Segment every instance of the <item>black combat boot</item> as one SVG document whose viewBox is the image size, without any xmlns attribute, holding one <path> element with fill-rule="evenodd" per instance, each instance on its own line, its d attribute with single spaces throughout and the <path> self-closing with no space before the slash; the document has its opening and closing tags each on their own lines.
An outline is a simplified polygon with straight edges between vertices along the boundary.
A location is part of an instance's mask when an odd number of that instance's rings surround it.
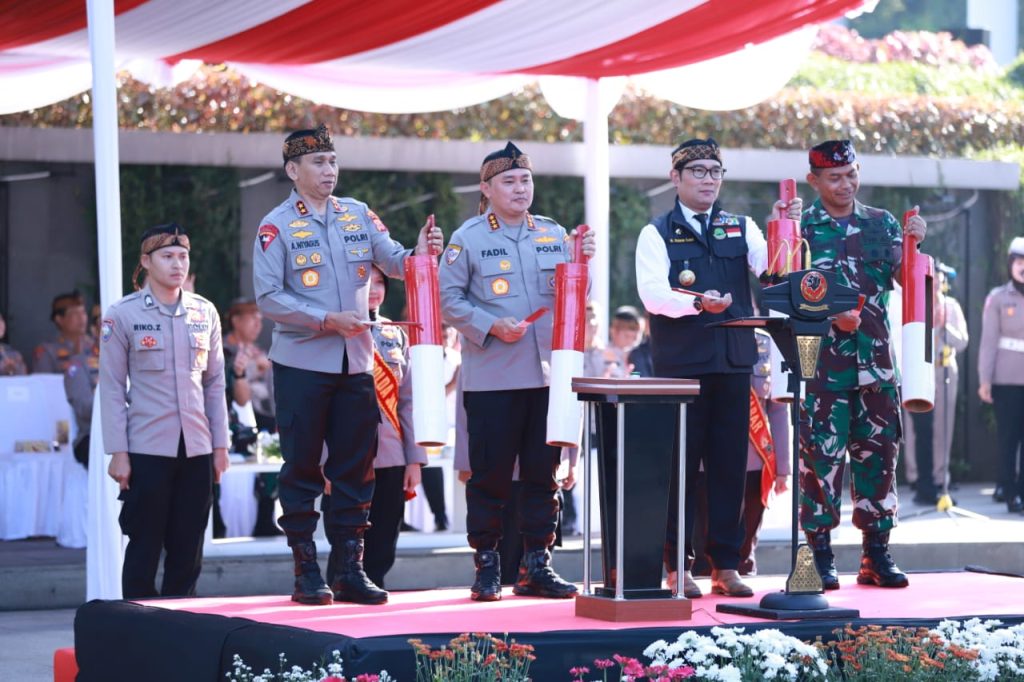
<svg viewBox="0 0 1024 682">
<path fill-rule="evenodd" d="M 831 543 L 830 532 L 826 531 L 810 532 L 806 533 L 809 545 L 813 551 L 815 565 L 822 582 L 823 590 L 838 590 L 840 586 Z"/>
<path fill-rule="evenodd" d="M 863 552 L 860 569 L 857 578 L 857 584 L 874 585 L 881 587 L 900 588 L 907 587 L 909 583 L 907 576 L 896 565 L 888 551 L 889 532 L 864 532 L 863 539 Z"/>
<path fill-rule="evenodd" d="M 548 598 L 571 598 L 576 596 L 577 592 L 575 585 L 564 580 L 550 567 L 551 553 L 546 549 L 525 552 L 522 563 L 525 568 L 525 574 L 521 569 L 519 578 L 513 588 L 513 593 L 522 596 L 534 596 Z"/>
<path fill-rule="evenodd" d="M 336 540 L 332 551 L 337 552 L 337 559 L 334 566 L 335 573 L 331 588 L 335 601 L 377 605 L 387 603 L 389 593 L 379 588 L 366 576 L 363 566 L 363 557 L 364 543 L 362 538 L 349 538 Z"/>
<path fill-rule="evenodd" d="M 471 589 L 471 599 L 478 601 L 497 601 L 501 599 L 501 577 L 500 556 L 498 552 L 493 550 L 478 550 L 474 555 L 474 561 L 476 569 L 476 575 L 474 583 Z"/>
<path fill-rule="evenodd" d="M 295 582 L 292 600 L 301 604 L 318 605 L 332 605 L 332 594 L 323 580 L 317 560 L 315 543 L 311 541 L 303 541 L 291 546 L 293 554 Z"/>
</svg>

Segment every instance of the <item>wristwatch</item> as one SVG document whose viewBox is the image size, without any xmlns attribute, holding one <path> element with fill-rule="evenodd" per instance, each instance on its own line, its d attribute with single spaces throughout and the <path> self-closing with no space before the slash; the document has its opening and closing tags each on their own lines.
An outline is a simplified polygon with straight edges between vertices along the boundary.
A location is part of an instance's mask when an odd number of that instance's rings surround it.
<svg viewBox="0 0 1024 682">
<path fill-rule="evenodd" d="M 704 308 L 701 298 L 695 297 L 692 304 L 694 308 L 698 314 L 702 312 Z"/>
</svg>

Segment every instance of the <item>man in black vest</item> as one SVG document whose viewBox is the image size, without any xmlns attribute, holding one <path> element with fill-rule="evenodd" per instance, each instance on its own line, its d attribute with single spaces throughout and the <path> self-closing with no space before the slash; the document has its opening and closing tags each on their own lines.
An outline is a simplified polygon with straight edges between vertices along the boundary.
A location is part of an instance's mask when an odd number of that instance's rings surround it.
<svg viewBox="0 0 1024 682">
<path fill-rule="evenodd" d="M 687 469 L 684 595 L 691 599 L 702 595 L 690 572 L 693 560 L 692 537 L 697 473 L 703 467 L 708 499 L 708 535 L 706 549 L 712 568 L 712 592 L 735 597 L 752 596 L 752 591 L 740 578 L 737 569 L 743 535 L 742 516 L 749 424 L 750 374 L 758 356 L 752 328 L 706 328 L 708 323 L 753 315 L 748 271 L 758 276 L 767 268 L 767 245 L 761 230 L 751 218 L 723 211 L 717 200 L 725 174 L 719 145 L 711 138 L 686 140 L 673 151 L 670 177 L 678 192 L 675 207 L 642 229 L 635 254 L 638 292 L 650 316 L 650 334 L 653 369 L 656 376 L 700 379 L 701 394 L 687 411 L 686 465 Z M 670 513 L 665 553 L 670 585 L 675 584 L 677 519 Z M 790 218 L 798 221 L 803 205 L 797 197 L 787 205 L 777 202 L 775 210 L 785 210 Z M 672 290 L 679 288 L 704 292 L 700 297 Z M 671 500 L 669 509 L 676 509 L 677 501 Z"/>
</svg>

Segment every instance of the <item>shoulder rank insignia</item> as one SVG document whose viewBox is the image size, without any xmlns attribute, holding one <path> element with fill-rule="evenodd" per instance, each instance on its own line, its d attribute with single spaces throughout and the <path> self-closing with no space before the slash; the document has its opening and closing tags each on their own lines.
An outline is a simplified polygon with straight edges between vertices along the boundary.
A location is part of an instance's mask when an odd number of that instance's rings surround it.
<svg viewBox="0 0 1024 682">
<path fill-rule="evenodd" d="M 289 228 L 298 228 L 305 227 L 309 225 L 309 221 L 300 219 L 296 219 L 289 223 Z"/>
<path fill-rule="evenodd" d="M 298 200 L 295 204 L 295 209 L 298 214 L 302 216 L 305 216 L 309 214 L 309 211 L 306 206 L 302 200 Z"/>
<path fill-rule="evenodd" d="M 341 205 L 337 198 L 331 195 L 330 200 L 332 207 L 335 212 L 341 212 L 342 210 Z"/>
<path fill-rule="evenodd" d="M 494 213 L 489 213 L 487 216 L 487 220 L 491 231 L 495 231 L 500 229 L 500 224 L 497 218 Z"/>
<path fill-rule="evenodd" d="M 536 224 L 532 215 L 527 212 L 526 217 L 527 226 L 529 230 L 536 230 L 537 228 Z"/>
</svg>

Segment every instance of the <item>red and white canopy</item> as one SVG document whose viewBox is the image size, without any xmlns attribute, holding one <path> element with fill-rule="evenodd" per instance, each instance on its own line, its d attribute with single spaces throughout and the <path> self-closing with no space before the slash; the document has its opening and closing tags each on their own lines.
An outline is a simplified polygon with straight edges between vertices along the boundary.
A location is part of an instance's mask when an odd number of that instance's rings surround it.
<svg viewBox="0 0 1024 682">
<path fill-rule="evenodd" d="M 316 101 L 367 111 L 399 112 L 450 109 L 496 98 L 541 75 L 595 78 L 658 72 L 727 55 L 750 53 L 744 64 L 733 68 L 731 81 L 705 82 L 704 89 L 763 90 L 765 77 L 783 70 L 781 86 L 793 70 L 748 49 L 787 36 L 790 42 L 776 43 L 775 54 L 805 54 L 810 40 L 800 30 L 860 9 L 866 0 L 215 0 L 115 0 L 117 65 L 163 85 L 174 79 L 169 67 L 192 60 L 228 63 L 255 80 Z M 39 107 L 87 90 L 91 84 L 86 5 L 82 0 L 9 1 L 0 26 L 0 113 Z"/>
</svg>

